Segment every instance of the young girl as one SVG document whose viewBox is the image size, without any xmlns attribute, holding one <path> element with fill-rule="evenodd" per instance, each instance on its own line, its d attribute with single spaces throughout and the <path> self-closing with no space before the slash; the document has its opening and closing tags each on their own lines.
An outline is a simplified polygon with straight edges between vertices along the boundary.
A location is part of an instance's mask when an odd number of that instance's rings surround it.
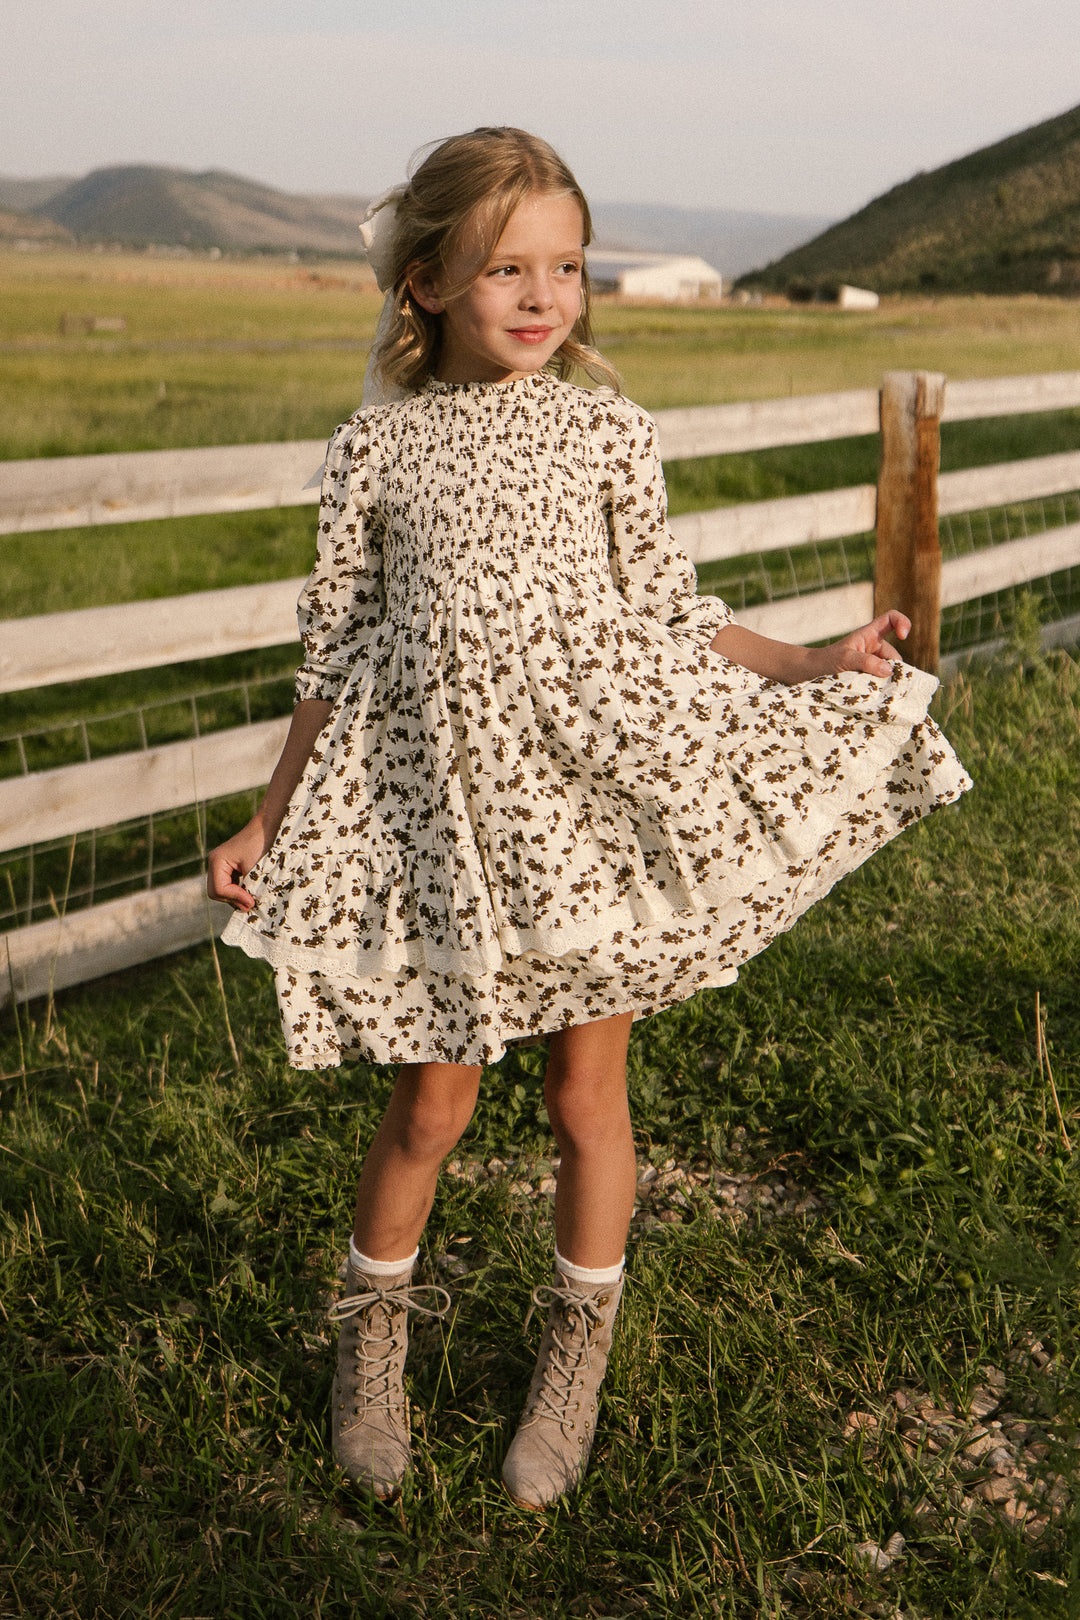
<svg viewBox="0 0 1080 1620">
<path fill-rule="evenodd" d="M 543 141 L 506 127 L 480 130 L 443 143 L 374 216 L 372 258 L 389 298 L 373 357 L 384 402 L 362 409 L 333 436 L 325 467 L 316 565 L 298 604 L 305 650 L 291 730 L 262 806 L 245 828 L 211 854 L 209 892 L 237 908 L 224 937 L 273 965 L 291 1063 L 320 1068 L 351 1054 L 402 1067 L 362 1169 L 347 1274 L 333 1411 L 333 1452 L 346 1474 L 384 1498 L 396 1492 L 411 1458 L 403 1376 L 408 1311 L 440 1312 L 446 1294 L 413 1286 L 413 1269 L 441 1163 L 470 1122 L 482 1069 L 518 1039 L 548 1038 L 545 1100 L 559 1150 L 553 1283 L 532 1296 L 548 1312 L 534 1378 L 502 1475 L 515 1501 L 538 1509 L 577 1483 L 587 1462 L 616 1309 L 637 1175 L 624 1069 L 631 1022 L 736 976 L 737 968 L 897 831 L 970 785 L 925 709 L 937 682 L 902 663 L 883 636 L 910 628 L 895 611 L 825 649 L 786 646 L 740 628 L 720 599 L 696 596 L 694 571 L 667 531 L 663 480 L 650 418 L 614 391 L 577 389 L 560 379 L 575 365 L 615 381 L 591 344 L 584 250 L 591 236 L 587 204 L 569 170 Z"/>
</svg>

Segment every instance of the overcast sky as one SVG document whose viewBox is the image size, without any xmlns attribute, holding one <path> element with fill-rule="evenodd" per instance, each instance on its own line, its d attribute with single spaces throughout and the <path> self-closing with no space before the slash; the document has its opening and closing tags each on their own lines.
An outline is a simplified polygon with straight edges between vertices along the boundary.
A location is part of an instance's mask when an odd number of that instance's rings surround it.
<svg viewBox="0 0 1080 1620">
<path fill-rule="evenodd" d="M 564 153 L 592 198 L 843 216 L 896 182 L 1080 103 L 1080 0 L 527 0 L 180 0 L 5 0 L 0 75 L 0 174 L 23 177 L 75 173 L 121 161 L 224 168 L 291 190 L 372 193 L 402 178 L 410 152 L 423 143 L 483 123 L 516 123 L 546 136 Z"/>
</svg>

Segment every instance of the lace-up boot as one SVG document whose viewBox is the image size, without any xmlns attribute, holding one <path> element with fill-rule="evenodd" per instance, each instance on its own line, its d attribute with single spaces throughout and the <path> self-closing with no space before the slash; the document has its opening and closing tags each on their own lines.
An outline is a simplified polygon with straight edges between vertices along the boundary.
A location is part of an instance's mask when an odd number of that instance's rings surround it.
<svg viewBox="0 0 1080 1620">
<path fill-rule="evenodd" d="M 434 1286 L 412 1287 L 412 1266 L 395 1275 L 375 1279 L 355 1269 L 350 1259 L 347 1266 L 345 1295 L 330 1308 L 329 1317 L 340 1322 L 337 1369 L 333 1388 L 332 1447 L 335 1460 L 349 1478 L 385 1501 L 395 1496 L 411 1461 L 408 1404 L 403 1385 L 404 1364 L 408 1348 L 408 1312 L 439 1318 L 449 1309 L 450 1297 L 444 1289 Z"/>
<path fill-rule="evenodd" d="M 524 1414 L 503 1465 L 502 1478 L 516 1504 L 531 1509 L 540 1509 L 577 1484 L 585 1470 L 596 1427 L 598 1397 L 611 1345 L 613 1325 L 624 1282 L 589 1285 L 569 1281 L 556 1269 L 552 1286 L 536 1288 L 525 1326 L 537 1308 L 549 1310 Z"/>
</svg>

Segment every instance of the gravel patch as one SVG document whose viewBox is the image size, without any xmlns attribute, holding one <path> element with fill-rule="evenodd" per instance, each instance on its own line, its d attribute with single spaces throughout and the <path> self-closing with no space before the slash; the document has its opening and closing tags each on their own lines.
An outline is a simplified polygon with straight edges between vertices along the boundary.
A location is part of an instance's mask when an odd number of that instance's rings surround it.
<svg viewBox="0 0 1080 1620">
<path fill-rule="evenodd" d="M 927 1392 L 898 1387 L 878 1410 L 853 1410 L 847 1414 L 841 1445 L 828 1448 L 839 1457 L 847 1444 L 860 1443 L 864 1460 L 874 1461 L 891 1435 L 922 1471 L 927 1491 L 914 1505 L 914 1514 L 932 1530 L 999 1520 L 1035 1542 L 1069 1505 L 1070 1493 L 1067 1477 L 1055 1471 L 1052 1459 L 1066 1448 L 1080 1448 L 1080 1432 L 1069 1432 L 1054 1418 L 1034 1414 L 1052 1405 L 1055 1364 L 1041 1342 L 1033 1339 L 1015 1348 L 1007 1359 L 1014 1368 L 1046 1378 L 1046 1387 L 1035 1400 L 1010 1390 L 1005 1370 L 987 1364 L 965 1403 L 936 1402 Z M 903 1556 L 903 1537 L 894 1535 L 879 1542 L 866 1542 L 854 1549 L 857 1560 L 870 1571 L 883 1572 Z"/>
<path fill-rule="evenodd" d="M 808 1217 L 824 1213 L 829 1206 L 824 1199 L 800 1185 L 790 1168 L 778 1161 L 761 1168 L 718 1168 L 707 1158 L 682 1163 L 671 1157 L 662 1163 L 639 1163 L 636 1198 L 630 1230 L 635 1231 L 688 1222 L 705 1211 L 739 1226 L 752 1221 L 761 1226 L 781 1217 Z M 527 1160 L 494 1157 L 485 1163 L 453 1159 L 444 1166 L 445 1175 L 476 1185 L 505 1178 L 512 1199 L 534 1204 L 554 1201 L 559 1159 Z M 464 1262 L 440 1257 L 438 1262 L 450 1275 L 461 1274 L 454 1266 L 468 1268 Z"/>
</svg>

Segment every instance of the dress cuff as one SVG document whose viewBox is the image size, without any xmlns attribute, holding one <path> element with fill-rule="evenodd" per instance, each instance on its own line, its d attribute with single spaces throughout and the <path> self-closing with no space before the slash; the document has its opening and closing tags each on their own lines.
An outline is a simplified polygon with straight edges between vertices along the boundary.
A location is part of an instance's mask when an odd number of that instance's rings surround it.
<svg viewBox="0 0 1080 1620">
<path fill-rule="evenodd" d="M 733 622 L 734 616 L 727 604 L 717 596 L 709 594 L 700 595 L 687 612 L 674 621 L 671 628 L 709 643 L 723 627 Z"/>
<path fill-rule="evenodd" d="M 344 676 L 339 672 L 302 667 L 296 671 L 295 684 L 295 699 L 297 703 L 310 699 L 315 699 L 332 702 L 336 700 L 344 684 Z"/>
</svg>

